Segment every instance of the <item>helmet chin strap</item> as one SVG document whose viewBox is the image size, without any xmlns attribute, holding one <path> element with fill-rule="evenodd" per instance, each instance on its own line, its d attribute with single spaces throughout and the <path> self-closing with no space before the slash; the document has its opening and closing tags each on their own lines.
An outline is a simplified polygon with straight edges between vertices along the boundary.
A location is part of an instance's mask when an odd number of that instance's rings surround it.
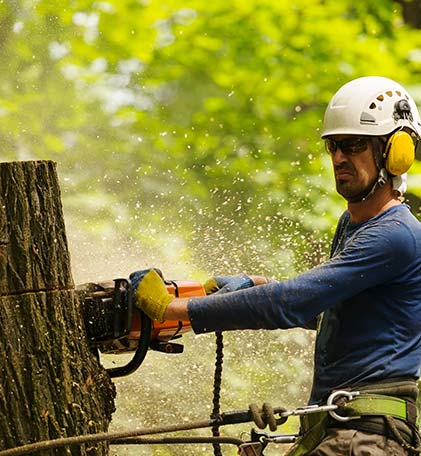
<svg viewBox="0 0 421 456">
<path fill-rule="evenodd" d="M 348 203 L 349 202 L 353 203 L 366 201 L 373 196 L 376 190 L 380 187 L 385 185 L 389 177 L 388 173 L 385 168 L 382 167 L 379 172 L 376 181 L 373 186 L 366 189 L 362 192 L 354 197 L 348 199 Z"/>
<path fill-rule="evenodd" d="M 365 201 L 371 197 L 379 187 L 383 187 L 386 183 L 388 179 L 388 173 L 385 168 L 381 168 L 379 172 L 377 180 L 370 190 L 367 195 L 362 198 L 361 201 Z"/>
</svg>

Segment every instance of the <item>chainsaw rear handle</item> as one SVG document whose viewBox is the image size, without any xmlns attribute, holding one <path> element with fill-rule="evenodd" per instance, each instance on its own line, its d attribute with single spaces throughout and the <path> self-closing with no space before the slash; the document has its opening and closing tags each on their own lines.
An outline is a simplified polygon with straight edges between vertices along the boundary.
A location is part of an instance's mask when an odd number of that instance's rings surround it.
<svg viewBox="0 0 421 456">
<path fill-rule="evenodd" d="M 152 320 L 143 312 L 139 309 L 133 309 L 138 312 L 140 316 L 141 320 L 141 332 L 137 348 L 131 360 L 126 364 L 122 366 L 111 368 L 106 369 L 111 378 L 125 376 L 129 375 L 139 368 L 145 358 L 148 351 L 151 339 L 152 329 Z"/>
</svg>

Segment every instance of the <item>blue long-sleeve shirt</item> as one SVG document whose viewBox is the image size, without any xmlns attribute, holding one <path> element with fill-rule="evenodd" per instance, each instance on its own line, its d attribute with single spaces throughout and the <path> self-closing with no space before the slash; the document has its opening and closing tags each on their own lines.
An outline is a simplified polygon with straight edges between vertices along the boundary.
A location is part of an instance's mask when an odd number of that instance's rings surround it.
<svg viewBox="0 0 421 456">
<path fill-rule="evenodd" d="M 316 341 L 314 377 L 310 403 L 322 402 L 332 390 L 361 383 L 378 381 L 398 377 L 419 377 L 421 364 L 421 225 L 404 204 L 392 208 L 361 224 L 350 224 L 348 211 L 344 213 L 339 222 L 332 246 L 331 258 L 322 264 L 289 280 L 276 282 L 223 295 L 212 295 L 205 298 L 194 298 L 189 301 L 188 310 L 193 329 L 197 333 L 221 330 L 246 329 L 283 329 L 304 326 L 322 314 Z"/>
</svg>

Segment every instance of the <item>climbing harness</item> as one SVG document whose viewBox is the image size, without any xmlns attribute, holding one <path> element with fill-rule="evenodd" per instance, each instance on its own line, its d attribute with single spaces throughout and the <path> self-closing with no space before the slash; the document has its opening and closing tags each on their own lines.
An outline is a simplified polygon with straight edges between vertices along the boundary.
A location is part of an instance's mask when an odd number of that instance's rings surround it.
<svg viewBox="0 0 421 456">
<path fill-rule="evenodd" d="M 300 419 L 301 428 L 295 444 L 287 454 L 291 456 L 304 456 L 314 449 L 324 439 L 328 427 L 334 427 L 341 428 L 344 423 L 367 418 L 371 419 L 377 417 L 384 419 L 391 432 L 392 437 L 408 451 L 412 454 L 419 454 L 421 451 L 416 420 L 412 415 L 412 410 L 407 401 L 400 398 L 386 395 L 361 392 L 335 391 L 328 397 L 327 406 L 337 405 L 336 409 L 332 409 L 327 412 L 319 411 L 312 415 L 304 416 Z M 398 428 L 397 423 L 403 423 L 411 427 L 412 433 L 410 440 L 415 439 L 417 446 L 413 446 L 403 437 L 402 433 Z M 350 428 L 360 428 L 357 421 L 349 425 Z M 382 433 L 377 430 L 373 433 Z"/>
</svg>

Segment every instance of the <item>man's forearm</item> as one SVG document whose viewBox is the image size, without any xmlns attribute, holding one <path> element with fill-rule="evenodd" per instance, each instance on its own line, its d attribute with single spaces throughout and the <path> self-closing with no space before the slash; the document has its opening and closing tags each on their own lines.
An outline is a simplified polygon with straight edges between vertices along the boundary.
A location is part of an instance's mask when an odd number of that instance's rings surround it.
<svg viewBox="0 0 421 456">
<path fill-rule="evenodd" d="M 164 316 L 165 320 L 170 320 L 189 321 L 188 308 L 188 302 L 190 298 L 175 298 L 168 306 L 165 312 Z M 255 285 L 260 285 L 267 284 L 269 280 L 265 277 L 261 276 L 250 276 Z"/>
<path fill-rule="evenodd" d="M 189 298 L 176 298 L 167 306 L 164 316 L 165 320 L 189 321 L 189 318 L 187 308 Z"/>
</svg>

